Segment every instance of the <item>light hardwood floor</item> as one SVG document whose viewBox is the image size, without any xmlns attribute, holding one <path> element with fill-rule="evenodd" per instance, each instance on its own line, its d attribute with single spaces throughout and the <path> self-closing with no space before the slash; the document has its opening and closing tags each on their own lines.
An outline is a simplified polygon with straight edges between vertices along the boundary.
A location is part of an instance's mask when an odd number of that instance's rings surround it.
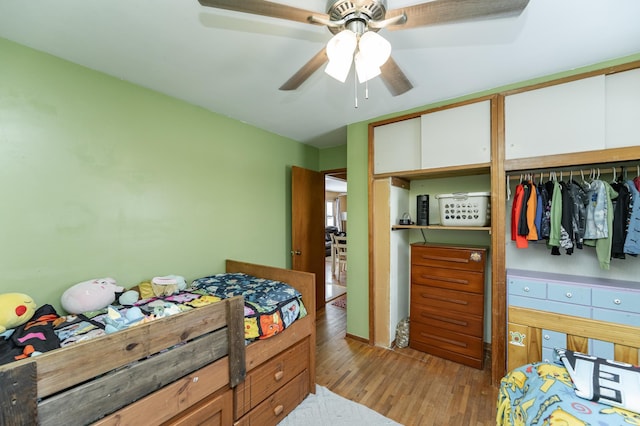
<svg viewBox="0 0 640 426">
<path fill-rule="evenodd" d="M 317 383 L 344 397 L 367 406 L 395 421 L 407 426 L 417 425 L 424 426 L 471 426 L 495 424 L 495 413 L 497 388 L 491 384 L 490 369 L 478 370 L 407 348 L 391 350 L 372 346 L 345 336 L 346 322 L 346 310 L 328 304 L 317 316 L 317 360 L 316 377 Z"/>
</svg>

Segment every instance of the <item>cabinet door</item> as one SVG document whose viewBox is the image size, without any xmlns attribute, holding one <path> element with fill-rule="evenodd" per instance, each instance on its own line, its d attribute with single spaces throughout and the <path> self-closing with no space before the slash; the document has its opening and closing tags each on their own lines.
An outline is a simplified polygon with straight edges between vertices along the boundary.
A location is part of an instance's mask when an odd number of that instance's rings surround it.
<svg viewBox="0 0 640 426">
<path fill-rule="evenodd" d="M 422 123 L 422 151 L 421 164 L 423 169 L 483 163 L 491 162 L 491 115 L 490 100 L 483 101 L 442 110 L 426 114 L 421 117 Z"/>
<path fill-rule="evenodd" d="M 605 76 L 606 79 L 606 148 L 612 148 L 635 146 L 640 145 L 640 68 Z"/>
<path fill-rule="evenodd" d="M 511 159 L 604 149 L 605 127 L 605 76 L 596 76 L 512 95 L 505 97 L 505 159 Z"/>
<path fill-rule="evenodd" d="M 380 126 L 374 127 L 374 173 L 377 174 L 420 169 L 420 117 L 416 118 L 388 124 Z"/>
</svg>

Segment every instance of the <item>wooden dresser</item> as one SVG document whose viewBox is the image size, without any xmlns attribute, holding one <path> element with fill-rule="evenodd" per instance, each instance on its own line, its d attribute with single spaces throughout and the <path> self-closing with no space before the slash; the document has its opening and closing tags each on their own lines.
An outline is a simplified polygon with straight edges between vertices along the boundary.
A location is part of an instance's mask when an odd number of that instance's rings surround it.
<svg viewBox="0 0 640 426">
<path fill-rule="evenodd" d="M 409 347 L 479 369 L 483 368 L 484 350 L 483 338 L 484 324 L 484 291 L 487 248 L 443 245 L 424 243 L 416 243 L 411 246 L 410 336 Z"/>
<path fill-rule="evenodd" d="M 247 426 L 263 426 L 276 425 L 299 404 L 309 394 L 310 339 L 306 338 L 250 371 L 247 375 L 245 381 L 239 384 L 234 390 L 235 404 L 234 403 L 236 425 Z"/>
</svg>

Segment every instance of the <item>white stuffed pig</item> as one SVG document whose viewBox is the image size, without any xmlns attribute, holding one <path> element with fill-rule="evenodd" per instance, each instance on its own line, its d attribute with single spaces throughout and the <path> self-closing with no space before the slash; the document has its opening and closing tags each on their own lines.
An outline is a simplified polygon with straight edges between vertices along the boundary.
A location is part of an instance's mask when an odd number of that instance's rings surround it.
<svg viewBox="0 0 640 426">
<path fill-rule="evenodd" d="M 120 293 L 124 291 L 123 287 L 117 285 L 115 279 L 106 277 L 87 281 L 76 284 L 65 291 L 61 298 L 61 305 L 69 314 L 79 314 L 85 312 L 93 311 L 105 308 L 114 302 L 116 298 L 116 293 Z"/>
</svg>

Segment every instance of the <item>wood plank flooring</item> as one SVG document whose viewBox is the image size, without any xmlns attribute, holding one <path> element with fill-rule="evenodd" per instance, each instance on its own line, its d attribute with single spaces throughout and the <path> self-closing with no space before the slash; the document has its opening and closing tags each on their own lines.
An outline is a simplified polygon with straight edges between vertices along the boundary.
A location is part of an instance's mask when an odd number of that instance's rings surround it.
<svg viewBox="0 0 640 426">
<path fill-rule="evenodd" d="M 317 362 L 316 375 L 317 383 L 344 397 L 367 406 L 395 421 L 407 426 L 474 426 L 495 424 L 497 388 L 491 384 L 490 364 L 483 370 L 478 370 L 407 348 L 391 350 L 372 346 L 345 336 L 346 322 L 346 310 L 328 304 L 317 316 Z"/>
</svg>

